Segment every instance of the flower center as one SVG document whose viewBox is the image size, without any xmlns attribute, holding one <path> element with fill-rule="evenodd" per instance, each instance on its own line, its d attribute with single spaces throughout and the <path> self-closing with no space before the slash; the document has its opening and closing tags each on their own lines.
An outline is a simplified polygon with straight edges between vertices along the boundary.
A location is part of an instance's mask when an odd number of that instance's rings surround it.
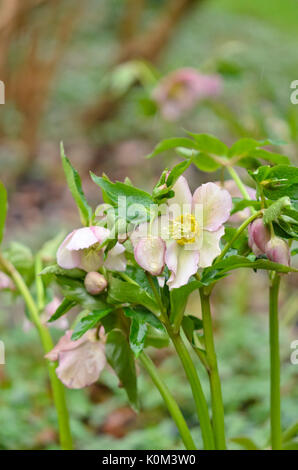
<svg viewBox="0 0 298 470">
<path fill-rule="evenodd" d="M 194 243 L 196 238 L 199 233 L 199 225 L 195 218 L 195 216 L 191 214 L 185 214 L 187 215 L 182 215 L 175 218 L 171 223 L 170 230 L 171 238 L 175 239 L 178 244 L 184 246 L 182 245 Z"/>
</svg>

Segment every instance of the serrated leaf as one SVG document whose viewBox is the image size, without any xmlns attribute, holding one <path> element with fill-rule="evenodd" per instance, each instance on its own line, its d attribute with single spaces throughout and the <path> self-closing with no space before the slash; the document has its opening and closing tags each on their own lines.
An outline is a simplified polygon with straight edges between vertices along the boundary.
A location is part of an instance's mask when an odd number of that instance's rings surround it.
<svg viewBox="0 0 298 470">
<path fill-rule="evenodd" d="M 61 143 L 61 157 L 64 170 L 68 186 L 75 201 L 79 211 L 81 219 L 83 225 L 87 226 L 91 220 L 92 216 L 92 210 L 87 201 L 83 192 L 81 181 L 80 177 L 78 173 L 72 166 L 69 160 L 66 156 L 64 150 L 63 143 Z"/>
<path fill-rule="evenodd" d="M 121 330 L 116 329 L 108 333 L 105 350 L 107 360 L 110 365 L 115 371 L 120 381 L 121 386 L 125 389 L 129 400 L 132 406 L 136 409 L 138 408 L 137 381 L 134 357 L 126 338 Z"/>
<path fill-rule="evenodd" d="M 146 156 L 146 158 L 152 158 L 159 154 L 168 150 L 170 150 L 174 149 L 178 147 L 182 147 L 190 149 L 198 149 L 197 143 L 194 140 L 186 138 L 180 137 L 182 138 L 174 138 L 166 139 L 160 142 L 154 149 L 152 153 Z"/>
<path fill-rule="evenodd" d="M 145 340 L 148 328 L 148 325 L 143 321 L 138 321 L 134 318 L 131 323 L 129 340 L 131 348 L 134 353 L 136 357 L 138 357 L 140 353 L 141 353 L 145 346 Z"/>
<path fill-rule="evenodd" d="M 56 310 L 55 312 L 48 321 L 49 323 L 55 321 L 65 314 L 72 308 L 76 305 L 76 302 L 65 298 Z"/>
<path fill-rule="evenodd" d="M 108 306 L 102 298 L 98 296 L 93 296 L 87 293 L 84 284 L 81 280 L 75 279 L 70 278 L 65 276 L 58 276 L 56 279 L 57 283 L 60 287 L 64 297 L 70 300 L 75 302 L 83 307 L 83 308 L 91 310 L 97 310 L 107 308 Z"/>
<path fill-rule="evenodd" d="M 256 209 L 256 210 L 260 210 L 261 206 L 261 201 L 243 199 L 239 198 L 233 198 L 233 208 L 231 212 L 231 215 L 243 210 L 248 207 L 252 207 Z"/>
<path fill-rule="evenodd" d="M 194 138 L 197 145 L 197 149 L 204 153 L 214 155 L 221 157 L 226 156 L 228 152 L 228 147 L 216 137 L 210 134 L 197 134 L 190 132 L 187 133 Z"/>
<path fill-rule="evenodd" d="M 262 159 L 270 162 L 276 164 L 282 164 L 289 165 L 290 161 L 288 157 L 284 155 L 267 151 L 268 150 L 260 149 L 256 149 L 251 152 L 250 151 L 250 156 L 254 157 L 258 159 Z"/>
<path fill-rule="evenodd" d="M 231 158 L 235 156 L 239 157 L 243 156 L 243 157 L 247 155 L 257 148 L 262 147 L 269 145 L 273 145 L 271 140 L 266 140 L 260 141 L 250 138 L 242 138 L 234 143 L 230 148 L 228 152 L 228 157 Z"/>
<path fill-rule="evenodd" d="M 98 324 L 100 320 L 109 314 L 113 309 L 109 307 L 110 308 L 106 308 L 99 310 L 95 310 L 91 313 L 83 317 L 77 324 L 72 335 L 71 340 L 75 341 L 82 337 L 87 331 L 93 328 Z"/>
<path fill-rule="evenodd" d="M 62 276 L 71 278 L 76 279 L 82 279 L 86 274 L 84 271 L 78 268 L 70 269 L 65 269 L 56 264 L 45 267 L 39 274 L 41 276 Z"/>
<path fill-rule="evenodd" d="M 129 303 L 138 305 L 142 305 L 155 314 L 159 315 L 159 309 L 154 299 L 148 294 L 146 290 L 139 286 L 132 284 L 128 282 L 125 282 L 113 277 L 110 277 L 108 289 L 108 296 L 107 301 L 112 304 L 119 303 Z"/>
</svg>

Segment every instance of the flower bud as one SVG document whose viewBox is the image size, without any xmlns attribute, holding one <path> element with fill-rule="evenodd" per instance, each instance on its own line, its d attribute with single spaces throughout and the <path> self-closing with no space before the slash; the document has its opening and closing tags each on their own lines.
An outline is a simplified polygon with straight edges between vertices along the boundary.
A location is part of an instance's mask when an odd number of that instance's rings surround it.
<svg viewBox="0 0 298 470">
<path fill-rule="evenodd" d="M 268 228 L 264 224 L 262 219 L 256 219 L 248 226 L 249 238 L 249 246 L 257 256 L 258 255 L 265 252 L 266 245 L 270 239 L 270 232 Z"/>
<path fill-rule="evenodd" d="M 289 266 L 290 264 L 290 253 L 288 244 L 282 239 L 278 237 L 274 236 L 266 245 L 265 253 L 270 260 L 274 262 Z"/>
<path fill-rule="evenodd" d="M 86 276 L 84 281 L 85 287 L 88 293 L 92 295 L 97 295 L 101 293 L 107 286 L 107 281 L 103 275 L 97 272 L 88 272 Z"/>
<path fill-rule="evenodd" d="M 134 252 L 135 258 L 138 264 L 146 271 L 150 273 L 154 276 L 160 275 L 163 270 L 164 266 L 165 250 L 165 242 L 159 237 L 146 237 L 140 239 L 137 243 L 135 247 Z"/>
</svg>

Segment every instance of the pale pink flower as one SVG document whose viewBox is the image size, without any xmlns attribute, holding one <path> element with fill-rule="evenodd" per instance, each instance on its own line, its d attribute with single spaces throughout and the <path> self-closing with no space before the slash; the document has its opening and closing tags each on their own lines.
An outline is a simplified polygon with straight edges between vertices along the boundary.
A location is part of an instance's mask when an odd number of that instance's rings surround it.
<svg viewBox="0 0 298 470">
<path fill-rule="evenodd" d="M 167 214 L 157 218 L 151 224 L 143 223 L 131 235 L 136 260 L 142 268 L 152 273 L 160 274 L 165 263 L 172 274 L 167 282 L 170 288 L 176 288 L 186 284 L 191 276 L 197 272 L 198 268 L 203 268 L 211 265 L 213 261 L 221 252 L 219 242 L 224 233 L 223 223 L 229 218 L 232 205 L 232 200 L 229 193 L 214 183 L 204 184 L 197 189 L 192 196 L 186 179 L 181 175 L 174 186 L 175 196 L 168 200 L 168 207 Z M 143 247 L 145 238 L 160 240 L 154 244 L 156 248 L 146 251 Z"/>
<path fill-rule="evenodd" d="M 182 68 L 171 73 L 162 79 L 153 92 L 153 98 L 160 108 L 162 114 L 165 119 L 173 121 L 177 119 L 186 111 L 194 107 L 199 100 L 216 96 L 222 91 L 222 82 L 220 76 L 216 75 L 207 75 L 200 73 L 196 70 L 191 68 Z"/>
<path fill-rule="evenodd" d="M 106 259 L 104 259 L 104 250 L 100 248 L 101 244 L 110 236 L 110 231 L 104 227 L 96 226 L 91 226 L 78 229 L 70 233 L 61 244 L 57 252 L 57 261 L 58 265 L 65 269 L 80 268 L 88 272 L 96 271 L 103 266 L 109 270 L 125 271 L 126 267 L 125 249 L 119 242 L 108 252 Z"/>
<path fill-rule="evenodd" d="M 270 260 L 287 266 L 290 266 L 290 252 L 288 243 L 282 239 L 278 237 L 274 236 L 266 245 L 265 249 L 265 253 Z"/>
<path fill-rule="evenodd" d="M 270 231 L 267 226 L 266 227 L 261 218 L 256 219 L 249 225 L 248 230 L 249 239 L 248 242 L 250 247 L 256 256 L 260 255 L 265 253 L 266 244 L 270 239 Z"/>
<path fill-rule="evenodd" d="M 56 373 L 58 377 L 65 386 L 72 389 L 79 389 L 88 386 L 97 381 L 101 373 L 105 366 L 106 362 L 103 342 L 96 339 L 96 330 L 94 329 L 86 332 L 81 338 L 76 341 L 71 340 L 73 330 L 68 330 L 60 339 L 56 345 L 45 357 L 52 361 L 58 361 L 59 365 L 56 369 Z"/>
</svg>

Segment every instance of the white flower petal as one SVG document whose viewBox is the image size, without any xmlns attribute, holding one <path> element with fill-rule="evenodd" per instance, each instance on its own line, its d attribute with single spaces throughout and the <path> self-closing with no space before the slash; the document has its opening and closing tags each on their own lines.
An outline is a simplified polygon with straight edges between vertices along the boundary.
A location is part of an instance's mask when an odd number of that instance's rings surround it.
<svg viewBox="0 0 298 470">
<path fill-rule="evenodd" d="M 98 243 L 98 239 L 95 234 L 91 227 L 85 227 L 78 229 L 74 232 L 72 237 L 67 245 L 67 248 L 69 251 L 76 250 L 74 251 L 83 249 L 88 248 L 96 243 Z"/>
<path fill-rule="evenodd" d="M 203 232 L 203 241 L 202 246 L 200 250 L 200 254 L 199 267 L 206 267 L 211 266 L 213 261 L 221 252 L 219 244 L 220 239 L 224 234 L 224 227 L 222 226 L 216 231 L 212 232 L 205 230 Z"/>
<path fill-rule="evenodd" d="M 200 186 L 195 192 L 193 196 L 193 212 L 196 205 L 203 205 L 204 226 L 204 230 L 215 231 L 219 229 L 222 224 L 228 220 L 232 206 L 232 198 L 228 191 L 219 187 L 214 183 L 210 182 Z"/>
<path fill-rule="evenodd" d="M 147 237 L 139 240 L 134 249 L 135 258 L 138 264 L 146 271 L 150 272 L 154 276 L 160 275 L 162 272 L 164 267 L 165 249 L 166 248 L 165 243 L 160 237 Z"/>
<path fill-rule="evenodd" d="M 185 177 L 184 176 L 180 176 L 177 181 L 173 186 L 173 190 L 175 193 L 174 197 L 168 200 L 168 203 L 171 211 L 173 205 L 181 206 L 185 205 L 191 207 L 192 201 L 192 197 L 190 189 L 187 181 Z"/>
<path fill-rule="evenodd" d="M 108 270 L 115 271 L 125 271 L 126 269 L 126 265 L 127 263 L 126 258 L 124 253 L 125 249 L 121 252 L 119 252 L 119 248 L 117 248 L 116 253 L 112 251 L 115 249 L 112 249 L 108 254 L 106 259 L 103 264 Z"/>
<path fill-rule="evenodd" d="M 176 246 L 175 250 L 171 245 L 171 252 L 168 257 L 170 264 L 176 269 L 172 271 L 171 276 L 167 282 L 170 288 L 171 289 L 180 287 L 186 284 L 191 276 L 197 272 L 199 263 L 199 252 L 195 251 L 185 250 L 183 246 L 179 246 L 176 242 Z M 171 269 L 169 265 L 167 266 Z"/>
<path fill-rule="evenodd" d="M 65 269 L 72 269 L 78 267 L 80 264 L 81 256 L 79 252 L 77 251 L 69 251 L 68 247 L 67 246 L 76 232 L 76 230 L 74 231 L 68 235 L 59 247 L 57 253 L 57 262 L 59 266 Z"/>
</svg>

